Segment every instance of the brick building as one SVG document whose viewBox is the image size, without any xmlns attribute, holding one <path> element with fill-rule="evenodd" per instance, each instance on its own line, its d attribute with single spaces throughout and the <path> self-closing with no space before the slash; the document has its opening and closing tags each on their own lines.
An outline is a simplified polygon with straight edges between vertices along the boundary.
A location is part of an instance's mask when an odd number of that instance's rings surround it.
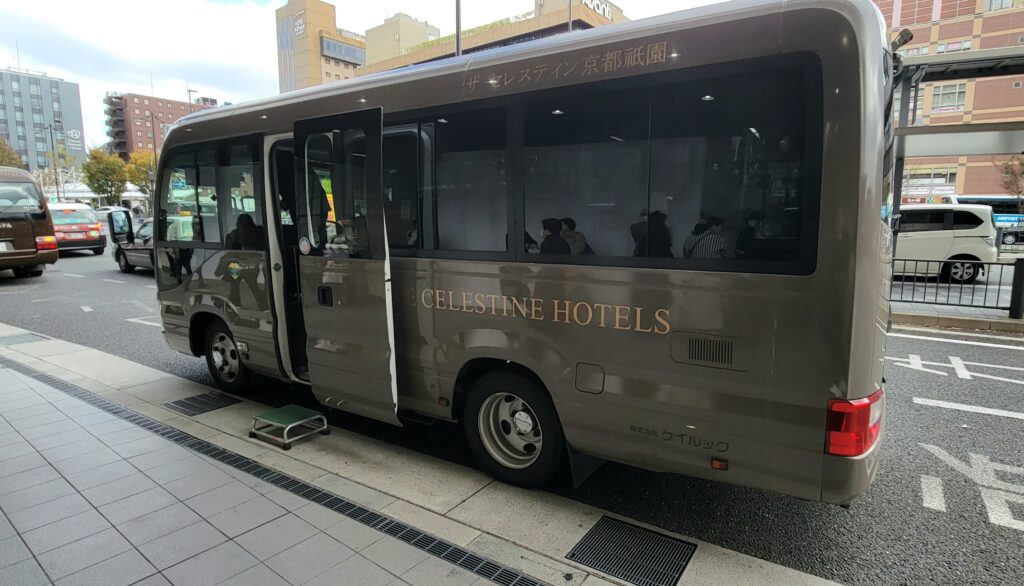
<svg viewBox="0 0 1024 586">
<path fill-rule="evenodd" d="M 900 51 L 907 56 L 932 55 L 986 49 L 1024 46 L 1024 0 L 875 0 L 892 30 L 911 29 L 915 39 Z M 912 115 L 918 125 L 976 124 L 999 122 L 1024 121 L 1024 75 L 998 78 L 922 84 Z M 1000 158 L 960 156 L 907 159 L 903 195 L 918 197 L 949 195 L 1006 195 L 1000 184 L 1000 174 L 996 164 Z"/>
<path fill-rule="evenodd" d="M 196 98 L 193 103 L 137 94 L 125 94 L 110 92 L 105 97 L 108 135 L 111 139 L 112 150 L 126 160 L 133 151 L 142 150 L 159 152 L 162 147 L 164 138 L 169 127 L 174 121 L 192 112 L 217 106 L 217 100 L 204 97 Z"/>
</svg>

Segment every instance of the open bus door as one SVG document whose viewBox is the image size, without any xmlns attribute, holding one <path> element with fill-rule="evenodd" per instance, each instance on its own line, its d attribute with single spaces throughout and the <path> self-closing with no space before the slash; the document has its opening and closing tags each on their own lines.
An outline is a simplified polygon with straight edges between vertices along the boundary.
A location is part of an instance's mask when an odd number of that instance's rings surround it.
<svg viewBox="0 0 1024 586">
<path fill-rule="evenodd" d="M 386 237 L 381 179 L 382 159 L 382 112 L 379 108 L 295 122 L 295 134 L 297 218 L 300 250 L 299 277 L 306 336 L 308 378 L 318 399 L 329 406 L 398 425 L 395 353 L 390 261 Z"/>
</svg>

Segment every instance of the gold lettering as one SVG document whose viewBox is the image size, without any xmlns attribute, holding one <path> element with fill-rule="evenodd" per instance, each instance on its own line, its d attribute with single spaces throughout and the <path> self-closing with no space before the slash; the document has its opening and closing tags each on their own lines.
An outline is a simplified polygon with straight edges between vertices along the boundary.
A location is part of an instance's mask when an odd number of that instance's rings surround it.
<svg viewBox="0 0 1024 586">
<path fill-rule="evenodd" d="M 589 325 L 593 319 L 593 310 L 589 304 L 584 302 L 578 302 L 573 308 L 573 318 L 578 325 L 583 326 Z M 580 317 L 580 307 L 586 309 L 586 319 L 582 320 Z"/>
<path fill-rule="evenodd" d="M 459 309 L 454 306 L 454 291 L 448 289 L 447 294 L 447 310 L 457 311 Z"/>
<path fill-rule="evenodd" d="M 481 292 L 474 295 L 475 305 L 476 303 L 475 313 L 482 314 L 486 312 L 485 296 Z"/>
<path fill-rule="evenodd" d="M 424 307 L 429 308 L 433 308 L 433 305 L 429 304 L 428 301 L 432 296 L 433 290 L 429 289 L 424 289 L 421 295 L 421 301 Z"/>
<path fill-rule="evenodd" d="M 668 334 L 671 330 L 671 326 L 668 320 L 670 316 L 668 309 L 663 308 L 657 310 L 655 313 L 655 318 L 664 329 L 660 329 L 656 325 L 654 332 L 661 335 Z"/>
<path fill-rule="evenodd" d="M 614 328 L 618 330 L 629 330 L 629 314 L 630 306 L 615 305 L 615 324 Z"/>
<path fill-rule="evenodd" d="M 569 314 L 571 302 L 569 301 L 553 300 L 553 321 L 567 323 L 569 323 Z M 564 308 L 560 310 L 560 304 L 564 304 Z M 564 319 L 560 319 L 560 314 L 564 315 Z"/>
<path fill-rule="evenodd" d="M 491 303 L 491 315 L 496 315 L 497 313 L 496 303 L 500 296 L 492 294 L 487 296 Z"/>
<path fill-rule="evenodd" d="M 544 308 L 542 299 L 530 298 L 531 312 L 530 319 L 535 320 L 544 320 L 544 315 L 543 308 Z"/>
<path fill-rule="evenodd" d="M 603 328 L 607 327 L 606 324 L 605 313 L 606 309 L 609 309 L 613 306 L 606 304 L 598 303 L 593 305 L 600 309 L 599 323 L 599 327 Z"/>
<path fill-rule="evenodd" d="M 445 297 L 445 292 L 441 290 L 435 290 L 435 308 L 440 309 L 445 309 L 444 305 L 443 305 Z"/>
<path fill-rule="evenodd" d="M 525 297 L 520 300 L 520 298 L 512 297 L 511 300 L 513 308 L 513 317 L 517 316 L 516 315 L 517 308 L 522 317 L 526 318 L 527 317 L 527 306 L 526 308 L 527 300 Z"/>
<path fill-rule="evenodd" d="M 461 295 L 462 298 L 461 311 L 466 312 L 473 312 L 472 303 L 472 294 L 464 291 Z"/>
<path fill-rule="evenodd" d="M 506 296 L 502 296 L 502 306 L 503 304 L 502 312 L 503 316 L 507 317 L 509 314 L 508 315 L 509 305 L 509 298 Z"/>
<path fill-rule="evenodd" d="M 642 321 L 642 317 L 643 307 L 634 307 L 635 314 L 635 318 L 634 331 L 643 333 L 647 333 L 651 332 L 654 328 L 650 327 L 645 329 L 641 327 Z"/>
</svg>

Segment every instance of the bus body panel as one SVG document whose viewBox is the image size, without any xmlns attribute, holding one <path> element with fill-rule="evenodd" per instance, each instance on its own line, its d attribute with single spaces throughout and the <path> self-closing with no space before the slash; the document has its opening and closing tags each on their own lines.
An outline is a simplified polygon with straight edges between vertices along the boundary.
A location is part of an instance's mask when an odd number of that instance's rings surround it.
<svg viewBox="0 0 1024 586">
<path fill-rule="evenodd" d="M 392 258 L 399 407 L 446 419 L 459 419 L 459 376 L 468 363 L 481 358 L 514 363 L 533 372 L 550 392 L 570 446 L 580 451 L 633 465 L 777 491 L 812 500 L 845 503 L 864 491 L 877 469 L 880 441 L 863 457 L 839 458 L 824 453 L 826 406 L 830 398 L 861 398 L 881 388 L 882 356 L 888 312 L 888 275 L 891 244 L 883 182 L 885 76 L 885 32 L 878 10 L 865 1 L 842 0 L 773 2 L 750 0 L 686 11 L 687 19 L 669 16 L 601 31 L 573 33 L 574 40 L 548 40 L 357 80 L 182 119 L 168 138 L 169 146 L 258 132 L 267 134 L 289 132 L 289 122 L 381 105 L 387 114 L 571 84 L 549 77 L 525 87 L 492 75 L 511 60 L 524 70 L 546 65 L 555 54 L 569 64 L 608 50 L 665 41 L 683 56 L 656 71 L 706 66 L 784 53 L 812 54 L 821 64 L 821 190 L 815 264 L 810 274 L 764 274 L 419 258 Z M 180 318 L 164 313 L 169 343 L 180 349 L 190 309 L 206 303 L 227 314 L 215 293 L 189 287 L 159 294 L 185 307 Z M 691 341 L 732 347 L 734 363 L 709 364 L 690 355 Z M 365 325 L 332 319 L 317 326 L 357 332 Z M 321 284 L 331 271 L 303 275 L 303 288 Z M 352 291 L 356 304 L 374 298 L 369 292 Z M 728 461 L 728 470 L 712 470 L 712 457 Z M 627 77 L 627 72 L 613 72 L 601 79 Z"/>
</svg>

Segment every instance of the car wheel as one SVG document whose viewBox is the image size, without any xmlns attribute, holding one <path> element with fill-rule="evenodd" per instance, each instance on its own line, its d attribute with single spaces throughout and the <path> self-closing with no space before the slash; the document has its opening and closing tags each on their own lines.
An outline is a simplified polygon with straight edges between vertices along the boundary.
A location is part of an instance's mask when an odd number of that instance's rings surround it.
<svg viewBox="0 0 1024 586">
<path fill-rule="evenodd" d="M 134 269 L 127 259 L 125 254 L 122 252 L 117 253 L 117 260 L 119 268 L 122 273 L 131 273 Z"/>
<path fill-rule="evenodd" d="M 1003 236 L 1002 240 L 1004 244 L 1011 245 L 1015 244 L 1018 239 L 1017 233 L 1013 232 L 1005 232 Z"/>
<path fill-rule="evenodd" d="M 946 281 L 957 284 L 969 284 L 974 282 L 980 274 L 982 266 L 980 263 L 972 262 L 964 260 L 950 261 L 945 265 L 943 271 Z"/>
<path fill-rule="evenodd" d="M 23 278 L 38 277 L 42 275 L 44 271 L 42 265 L 34 265 L 36 266 L 24 267 L 20 267 L 13 269 L 14 276 L 17 278 Z"/>
<path fill-rule="evenodd" d="M 565 449 L 564 436 L 558 416 L 548 394 L 534 382 L 525 377 L 512 373 L 498 372 L 483 376 L 470 389 L 463 408 L 462 425 L 470 448 L 481 467 L 499 480 L 522 487 L 539 487 L 550 483 L 561 467 Z"/>
<path fill-rule="evenodd" d="M 249 385 L 250 372 L 243 363 L 232 335 L 226 326 L 221 321 L 216 321 L 208 328 L 205 346 L 205 355 L 209 371 L 213 377 L 217 386 L 223 390 L 238 394 L 247 389 Z"/>
<path fill-rule="evenodd" d="M 92 249 L 93 254 L 98 256 L 103 254 L 105 251 L 105 247 L 100 247 L 102 248 L 98 248 Z"/>
</svg>

